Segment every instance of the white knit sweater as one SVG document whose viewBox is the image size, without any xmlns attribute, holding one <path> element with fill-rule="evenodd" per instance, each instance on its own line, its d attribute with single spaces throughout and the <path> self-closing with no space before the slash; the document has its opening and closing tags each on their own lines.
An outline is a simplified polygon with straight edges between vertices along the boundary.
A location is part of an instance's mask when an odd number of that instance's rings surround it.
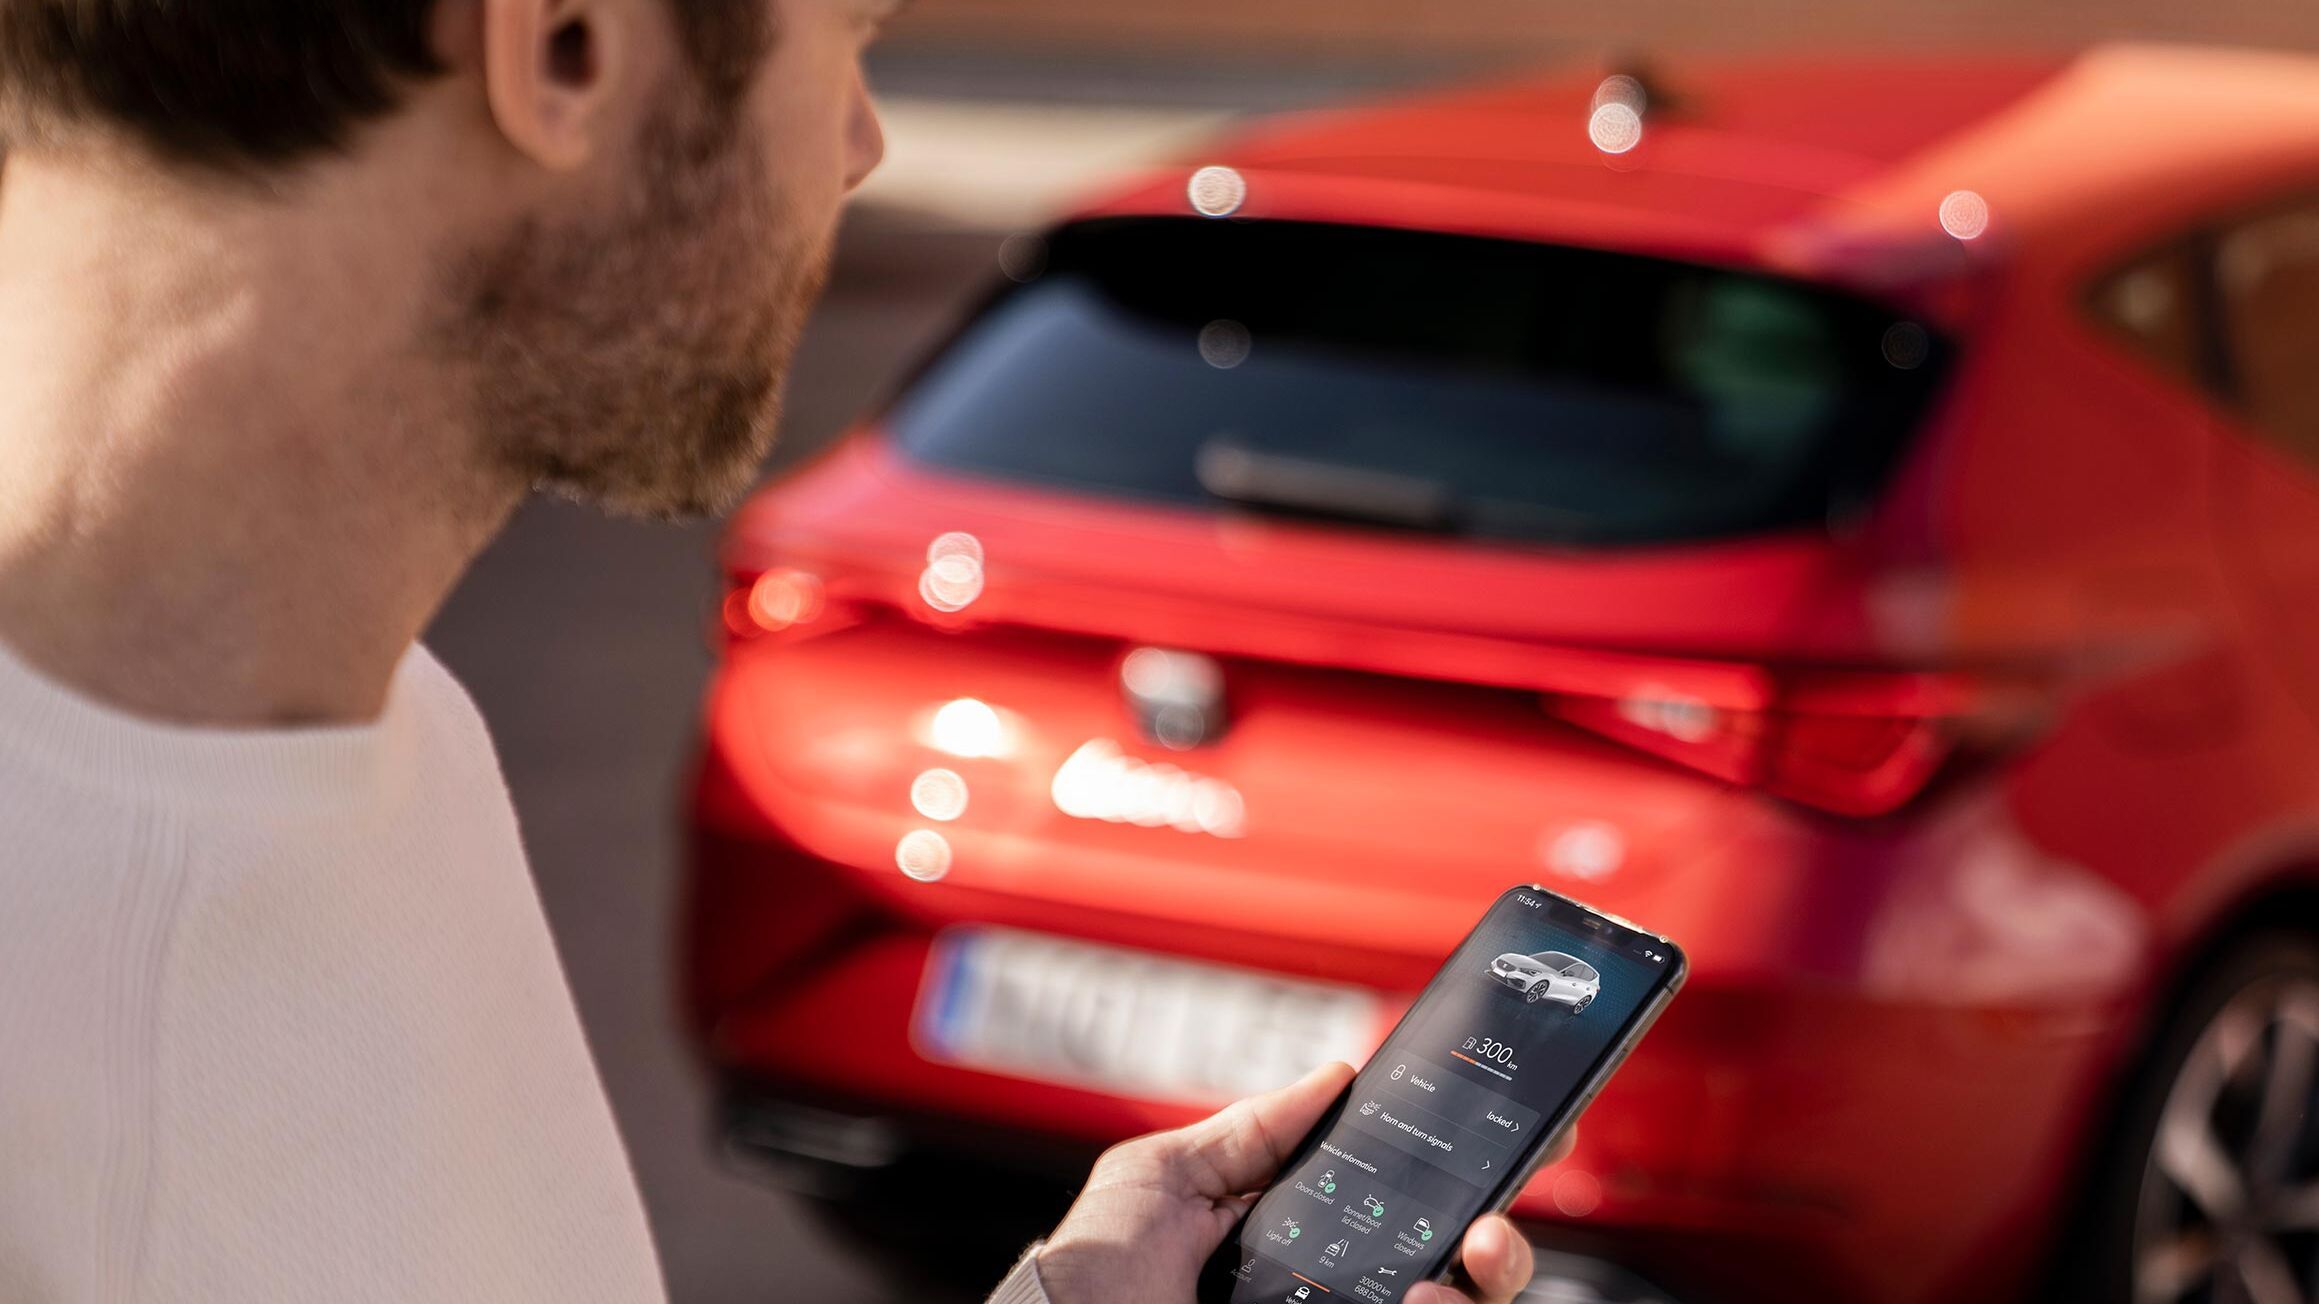
<svg viewBox="0 0 2319 1304">
<path fill-rule="evenodd" d="M 635 1302 L 663 1297 L 642 1208 L 535 896 L 497 759 L 473 703 L 429 653 L 414 647 L 398 670 L 385 714 L 371 726 L 284 731 L 187 730 L 135 720 L 64 691 L 0 650 L 0 1301 L 160 1301 Z"/>
</svg>

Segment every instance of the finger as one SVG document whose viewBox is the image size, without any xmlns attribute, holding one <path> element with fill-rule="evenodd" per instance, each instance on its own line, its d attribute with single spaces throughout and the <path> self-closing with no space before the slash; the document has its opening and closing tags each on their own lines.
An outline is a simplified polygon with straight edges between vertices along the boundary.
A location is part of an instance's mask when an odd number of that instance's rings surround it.
<svg viewBox="0 0 2319 1304">
<path fill-rule="evenodd" d="M 1274 1176 L 1292 1149 L 1311 1129 L 1349 1083 L 1354 1071 L 1342 1062 L 1319 1067 L 1295 1083 L 1263 1095 L 1246 1098 L 1179 1134 L 1185 1144 L 1201 1194 L 1217 1199 L 1258 1188 Z"/>
<path fill-rule="evenodd" d="M 1503 1216 L 1488 1215 L 1469 1228 L 1461 1252 L 1465 1278 L 1474 1285 L 1474 1295 L 1437 1283 L 1419 1283 L 1404 1296 L 1404 1304 L 1509 1304 L 1527 1287 L 1534 1272 L 1534 1255 L 1526 1239 Z"/>
<path fill-rule="evenodd" d="M 1480 1304 L 1508 1304 L 1528 1286 L 1534 1269 L 1534 1257 L 1528 1240 L 1502 1215 L 1488 1215 L 1476 1221 L 1468 1230 L 1462 1243 L 1461 1256 L 1466 1278 L 1472 1283 Z"/>
</svg>

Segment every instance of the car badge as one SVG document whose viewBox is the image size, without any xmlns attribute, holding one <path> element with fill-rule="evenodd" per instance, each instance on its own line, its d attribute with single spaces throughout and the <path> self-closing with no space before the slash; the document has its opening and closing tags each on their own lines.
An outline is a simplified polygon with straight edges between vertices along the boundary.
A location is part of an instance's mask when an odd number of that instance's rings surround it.
<svg viewBox="0 0 2319 1304">
<path fill-rule="evenodd" d="M 1228 727 L 1222 667 L 1214 658 L 1198 653 L 1139 646 L 1123 659 L 1119 673 L 1121 686 L 1138 727 L 1145 739 L 1173 750 L 1187 750 L 1218 741 Z"/>
</svg>

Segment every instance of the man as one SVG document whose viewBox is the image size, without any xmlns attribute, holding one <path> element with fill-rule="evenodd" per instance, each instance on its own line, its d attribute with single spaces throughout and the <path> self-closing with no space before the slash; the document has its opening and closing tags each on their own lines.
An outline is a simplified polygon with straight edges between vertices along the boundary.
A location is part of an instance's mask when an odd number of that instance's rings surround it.
<svg viewBox="0 0 2319 1304">
<path fill-rule="evenodd" d="M 477 712 L 415 639 L 470 560 L 535 487 L 654 517 L 718 510 L 749 482 L 772 434 L 783 369 L 824 270 L 840 203 L 883 149 L 858 64 L 886 0 L 0 0 L 0 744 L 0 1300 L 647 1301 L 662 1291 L 641 1208 L 527 876 L 506 792 Z M 1108 1154 L 1072 1214 L 1001 1289 L 1009 1299 L 1186 1301 L 1198 1262 L 1344 1081 L 1341 1065 L 1193 1127 Z M 1507 1297 L 1528 1277 L 1528 1252 L 1503 1221 L 1484 1222 L 1464 1247 L 1482 1294 Z"/>
</svg>

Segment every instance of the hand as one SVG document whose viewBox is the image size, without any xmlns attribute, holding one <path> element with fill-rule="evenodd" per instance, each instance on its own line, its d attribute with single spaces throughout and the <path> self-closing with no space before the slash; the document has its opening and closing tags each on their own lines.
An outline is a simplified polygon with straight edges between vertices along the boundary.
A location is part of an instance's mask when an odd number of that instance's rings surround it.
<svg viewBox="0 0 2319 1304">
<path fill-rule="evenodd" d="M 1200 1269 L 1299 1142 L 1327 1110 L 1354 1074 L 1347 1065 L 1330 1063 L 1287 1088 L 1241 1101 L 1193 1126 L 1122 1143 L 1100 1157 L 1084 1190 L 1037 1256 L 1037 1272 L 1051 1304 L 1191 1304 Z M 1479 1298 L 1431 1282 L 1414 1285 L 1404 1297 L 1407 1304 L 1508 1304 L 1528 1283 L 1533 1267 L 1530 1246 L 1507 1219 L 1493 1214 L 1474 1223 L 1461 1243 L 1462 1264 Z M 1567 1138 L 1553 1157 L 1568 1153 Z"/>
</svg>

